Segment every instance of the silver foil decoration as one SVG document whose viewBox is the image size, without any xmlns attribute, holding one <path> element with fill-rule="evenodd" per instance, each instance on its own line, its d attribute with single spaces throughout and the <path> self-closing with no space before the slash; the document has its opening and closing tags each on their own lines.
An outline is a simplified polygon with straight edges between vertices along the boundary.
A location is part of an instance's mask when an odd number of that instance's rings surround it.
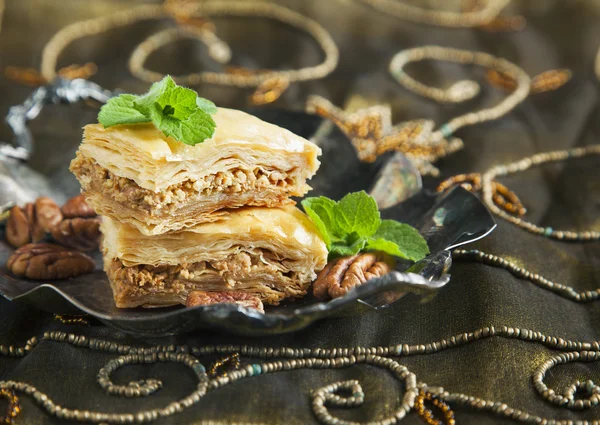
<svg viewBox="0 0 600 425">
<path fill-rule="evenodd" d="M 20 204 L 31 201 L 42 195 L 51 195 L 53 191 L 45 177 L 31 169 L 26 163 L 31 157 L 34 151 L 35 145 L 33 137 L 27 125 L 28 121 L 35 119 L 46 105 L 59 104 L 71 104 L 86 100 L 92 100 L 103 104 L 116 93 L 107 90 L 92 82 L 82 79 L 69 80 L 58 78 L 50 84 L 37 88 L 21 105 L 11 106 L 5 120 L 14 133 L 14 144 L 0 142 L 0 205 L 5 205 L 9 203 Z"/>
</svg>

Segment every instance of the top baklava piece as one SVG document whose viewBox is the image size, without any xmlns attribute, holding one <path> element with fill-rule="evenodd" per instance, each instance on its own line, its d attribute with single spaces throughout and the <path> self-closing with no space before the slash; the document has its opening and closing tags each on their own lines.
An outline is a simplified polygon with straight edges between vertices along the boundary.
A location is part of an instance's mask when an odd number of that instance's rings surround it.
<svg viewBox="0 0 600 425">
<path fill-rule="evenodd" d="M 319 166 L 318 156 L 321 152 L 317 146 L 305 139 L 275 125 L 268 123 L 241 111 L 220 108 L 213 116 L 217 128 L 211 138 L 194 146 L 184 144 L 166 136 L 151 123 L 122 125 L 105 128 L 100 124 L 85 125 L 83 141 L 70 168 L 79 181 L 88 201 L 96 212 L 137 228 L 144 235 L 155 235 L 188 228 L 203 222 L 213 222 L 228 214 L 228 209 L 244 206 L 258 206 L 275 207 L 293 203 L 290 196 L 303 196 L 310 188 L 305 181 L 314 175 Z"/>
</svg>

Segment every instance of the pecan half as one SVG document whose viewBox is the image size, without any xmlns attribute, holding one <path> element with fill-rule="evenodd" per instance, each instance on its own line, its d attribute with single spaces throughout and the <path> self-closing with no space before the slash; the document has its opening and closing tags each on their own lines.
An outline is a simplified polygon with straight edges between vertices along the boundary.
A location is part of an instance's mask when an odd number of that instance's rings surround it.
<svg viewBox="0 0 600 425">
<path fill-rule="evenodd" d="M 93 218 L 78 218 L 66 219 L 53 228 L 51 232 L 53 238 L 60 244 L 73 249 L 84 251 L 91 251 L 98 247 L 101 234 L 100 229 L 101 217 Z"/>
<path fill-rule="evenodd" d="M 35 202 L 35 216 L 37 221 L 37 225 L 45 232 L 50 232 L 53 227 L 60 223 L 63 219 L 63 215 L 60 208 L 58 206 L 53 200 L 47 197 L 39 197 Z"/>
<path fill-rule="evenodd" d="M 209 305 L 225 303 L 231 303 L 240 305 L 245 307 L 252 308 L 264 313 L 264 307 L 262 301 L 255 295 L 249 293 L 230 291 L 217 292 L 197 291 L 193 291 L 187 296 L 186 307 L 192 307 L 202 305 Z"/>
<path fill-rule="evenodd" d="M 27 217 L 29 223 L 29 227 L 31 242 L 35 243 L 41 241 L 44 237 L 46 232 L 39 222 L 35 204 L 31 203 L 25 204 L 25 213 Z"/>
<path fill-rule="evenodd" d="M 10 211 L 6 224 L 6 239 L 11 246 L 15 247 L 19 247 L 28 243 L 31 242 L 31 236 L 29 228 L 29 222 L 25 210 L 15 205 Z"/>
<path fill-rule="evenodd" d="M 12 246 L 17 248 L 31 242 L 37 242 L 43 239 L 45 235 L 44 229 L 40 226 L 36 212 L 36 208 L 34 204 L 28 203 L 23 208 L 16 206 L 11 209 L 6 224 L 6 239 Z"/>
<path fill-rule="evenodd" d="M 347 257 L 342 257 L 331 261 L 327 265 L 318 275 L 313 287 L 313 293 L 316 298 L 323 300 L 329 297 L 334 298 L 340 297 L 344 295 L 353 288 L 362 284 L 371 279 L 382 276 L 390 272 L 393 264 L 392 260 L 377 253 L 370 252 Z"/>
<path fill-rule="evenodd" d="M 96 212 L 88 205 L 83 194 L 70 198 L 62 207 L 62 212 L 65 218 L 91 218 L 97 216 Z"/>
<path fill-rule="evenodd" d="M 83 253 L 67 249 L 58 245 L 45 243 L 34 243 L 25 245 L 16 250 L 8 260 L 7 267 L 15 276 L 38 280 L 47 280 L 64 279 L 92 272 L 95 266 L 94 261 L 89 257 Z"/>
</svg>

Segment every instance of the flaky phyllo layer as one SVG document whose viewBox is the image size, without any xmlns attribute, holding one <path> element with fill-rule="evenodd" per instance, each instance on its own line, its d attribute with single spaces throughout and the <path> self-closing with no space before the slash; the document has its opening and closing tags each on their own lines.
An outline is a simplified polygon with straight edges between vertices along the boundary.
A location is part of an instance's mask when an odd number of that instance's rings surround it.
<svg viewBox="0 0 600 425">
<path fill-rule="evenodd" d="M 71 165 L 71 169 L 80 182 L 89 202 L 98 213 L 129 224 L 147 235 L 164 233 L 189 227 L 199 223 L 215 221 L 227 213 L 227 209 L 248 205 L 273 207 L 291 203 L 288 197 L 304 195 L 310 188 L 305 182 L 318 170 L 320 149 L 316 145 L 286 130 L 239 111 L 220 108 L 214 116 L 217 128 L 212 138 L 195 146 L 189 146 L 166 137 L 151 124 L 116 126 L 105 129 L 99 124 L 85 126 L 84 139 L 76 156 Z"/>
<path fill-rule="evenodd" d="M 118 307 L 160 306 L 184 303 L 189 293 L 194 290 L 213 291 L 239 291 L 252 293 L 268 304 L 278 304 L 283 298 L 304 296 L 317 271 L 325 266 L 327 258 L 327 249 L 310 220 L 297 208 L 291 206 L 282 208 L 242 208 L 231 212 L 215 222 L 197 225 L 180 232 L 150 236 L 144 235 L 133 227 L 108 219 L 103 220 L 102 228 L 104 236 L 103 247 L 105 268 L 110 280 Z"/>
</svg>

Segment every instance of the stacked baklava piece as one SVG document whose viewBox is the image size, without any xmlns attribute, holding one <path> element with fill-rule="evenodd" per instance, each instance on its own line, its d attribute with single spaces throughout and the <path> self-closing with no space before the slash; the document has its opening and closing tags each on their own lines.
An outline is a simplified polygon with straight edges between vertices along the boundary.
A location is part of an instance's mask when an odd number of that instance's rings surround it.
<svg viewBox="0 0 600 425">
<path fill-rule="evenodd" d="M 167 137 L 151 124 L 119 125 L 107 128 L 97 123 L 85 126 L 83 141 L 71 166 L 90 205 L 102 216 L 104 266 L 112 287 L 116 304 L 120 308 L 166 306 L 186 303 L 189 294 L 203 291 L 208 293 L 249 294 L 268 304 L 277 304 L 285 298 L 303 296 L 319 270 L 326 265 L 327 248 L 312 223 L 296 206 L 290 197 L 304 195 L 310 188 L 306 182 L 318 169 L 319 148 L 303 138 L 241 111 L 220 108 L 214 116 L 216 130 L 211 138 L 194 146 L 184 144 Z"/>
</svg>

